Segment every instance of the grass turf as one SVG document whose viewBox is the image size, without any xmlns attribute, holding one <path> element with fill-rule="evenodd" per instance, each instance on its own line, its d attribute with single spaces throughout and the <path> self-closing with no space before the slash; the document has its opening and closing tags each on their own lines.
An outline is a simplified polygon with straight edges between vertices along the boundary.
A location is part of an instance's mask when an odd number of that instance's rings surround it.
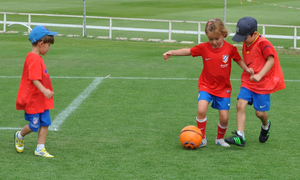
<svg viewBox="0 0 300 180">
<path fill-rule="evenodd" d="M 255 116 L 253 107 L 247 107 L 247 116 L 246 133 L 247 143 L 245 148 L 236 147 L 224 148 L 215 145 L 214 140 L 217 130 L 218 112 L 209 107 L 207 128 L 208 146 L 194 151 L 188 151 L 182 148 L 179 141 L 180 130 L 187 125 L 194 125 L 197 108 L 197 80 L 202 68 L 201 58 L 183 57 L 173 57 L 166 63 L 161 56 L 167 50 L 194 46 L 190 45 L 113 41 L 79 38 L 56 37 L 51 49 L 43 59 L 51 76 L 55 94 L 55 109 L 50 111 L 53 120 L 61 112 L 91 84 L 94 77 L 104 77 L 110 74 L 112 78 L 104 79 L 97 87 L 65 121 L 57 131 L 49 131 L 46 144 L 47 150 L 56 157 L 52 159 L 35 157 L 33 153 L 36 146 L 37 134 L 32 133 L 25 138 L 25 151 L 22 155 L 16 153 L 13 146 L 13 135 L 15 130 L 1 129 L 0 144 L 1 167 L 0 179 L 32 179 L 38 177 L 45 179 L 234 179 L 238 178 L 249 179 L 298 179 L 299 159 L 298 129 L 300 125 L 296 122 L 299 115 L 297 105 L 300 99 L 297 95 L 300 89 L 298 70 L 299 52 L 291 50 L 278 50 L 281 64 L 286 80 L 286 89 L 271 95 L 271 109 L 269 113 L 272 123 L 271 136 L 265 144 L 259 143 L 260 122 Z M 100 1 L 87 1 L 88 15 L 123 17 L 139 17 L 163 19 L 206 20 L 216 17 L 223 18 L 223 6 L 211 1 L 205 1 L 203 9 L 194 1 L 189 1 L 190 5 L 186 5 L 179 1 L 163 1 L 128 1 L 114 0 Z M 30 46 L 27 36 L 16 34 L 0 34 L 1 59 L 0 64 L 0 94 L 0 127 L 22 128 L 26 123 L 23 119 L 23 111 L 15 111 L 15 101 L 19 83 L 19 77 L 22 72 L 23 63 Z M 294 18 L 299 10 L 291 10 L 269 5 L 256 4 L 243 1 L 243 6 L 237 1 L 228 1 L 227 22 L 235 22 L 242 16 L 255 14 L 261 23 L 276 23 L 292 25 L 299 25 L 300 21 Z M 30 0 L 23 1 L 12 0 L 1 3 L 0 11 L 70 14 L 82 15 L 82 1 L 43 1 L 38 4 Z M 233 80 L 232 107 L 230 113 L 230 124 L 225 137 L 231 136 L 230 132 L 236 130 L 235 115 L 235 106 L 240 84 L 239 80 Z M 299 7 L 299 1 L 267 1 L 263 2 Z M 234 62 L 231 79 L 239 79 L 242 72 Z M 174 80 L 166 78 L 188 78 Z"/>
<path fill-rule="evenodd" d="M 8 179 L 20 178 L 29 179 L 40 176 L 46 179 L 191 179 L 199 178 L 214 179 L 232 179 L 236 178 L 253 179 L 293 179 L 298 177 L 297 169 L 299 168 L 298 156 L 297 131 L 299 124 L 294 120 L 298 117 L 296 105 L 300 98 L 292 95 L 299 91 L 300 84 L 297 74 L 297 63 L 299 55 L 290 50 L 279 55 L 286 80 L 295 80 L 286 82 L 287 89 L 278 92 L 272 95 L 271 111 L 269 113 L 272 126 L 270 139 L 264 144 L 259 143 L 260 121 L 255 117 L 253 108 L 249 106 L 247 110 L 247 121 L 246 130 L 247 144 L 245 148 L 235 147 L 223 148 L 214 144 L 217 128 L 218 118 L 217 111 L 209 107 L 207 129 L 208 143 L 207 147 L 193 151 L 184 150 L 179 141 L 179 134 L 182 128 L 187 125 L 196 125 L 195 118 L 197 107 L 197 79 L 202 69 L 201 58 L 183 57 L 172 57 L 168 63 L 162 59 L 162 53 L 170 49 L 182 48 L 182 45 L 133 42 L 126 42 L 86 39 L 71 39 L 57 37 L 55 43 L 44 59 L 53 83 L 55 95 L 55 109 L 50 111 L 53 119 L 62 111 L 92 82 L 94 78 L 58 78 L 62 77 L 103 77 L 110 74 L 111 78 L 105 79 L 64 122 L 58 131 L 49 131 L 46 144 L 47 149 L 51 154 L 56 155 L 54 159 L 39 158 L 34 156 L 33 152 L 36 145 L 37 134 L 32 133 L 25 138 L 25 151 L 22 155 L 16 153 L 13 146 L 13 135 L 16 130 L 1 130 L 1 139 L 0 154 L 2 158 L 1 169 L 1 177 Z M 0 46 L 4 53 L 0 66 L 1 76 L 20 76 L 25 56 L 30 49 L 30 44 L 18 35 L 3 35 Z M 23 127 L 26 123 L 23 119 L 23 112 L 15 110 L 15 100 L 19 82 L 18 78 L 1 77 L 1 127 Z M 230 136 L 230 132 L 236 130 L 235 119 L 235 104 L 240 82 L 233 80 L 232 107 L 230 113 L 230 124 L 226 136 Z M 238 79 L 242 71 L 234 64 L 231 79 Z M 185 80 L 160 79 L 158 78 L 190 78 Z M 149 77 L 158 79 L 144 79 L 140 77 Z M 123 79 L 119 77 L 134 77 L 127 79 Z"/>
</svg>

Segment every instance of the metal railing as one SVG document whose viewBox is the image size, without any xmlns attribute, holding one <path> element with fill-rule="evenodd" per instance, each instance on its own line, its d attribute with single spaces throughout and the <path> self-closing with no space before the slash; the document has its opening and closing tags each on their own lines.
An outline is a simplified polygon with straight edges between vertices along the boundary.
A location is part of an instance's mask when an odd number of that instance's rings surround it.
<svg viewBox="0 0 300 180">
<path fill-rule="evenodd" d="M 206 21 L 193 21 L 171 20 L 150 19 L 130 18 L 104 17 L 100 16 L 86 16 L 86 17 L 79 15 L 66 15 L 48 14 L 26 13 L 1 12 L 0 12 L 0 14 L 3 14 L 3 21 L 0 21 L 0 24 L 3 24 L 3 31 L 6 32 L 6 27 L 13 24 L 20 24 L 28 27 L 28 32 L 30 32 L 31 26 L 43 25 L 53 27 L 79 28 L 83 29 L 83 36 L 85 36 L 85 29 L 91 29 L 108 30 L 108 38 L 112 40 L 113 33 L 114 30 L 123 31 L 152 32 L 161 33 L 168 33 L 168 40 L 172 41 L 172 34 L 187 34 L 198 35 L 198 43 L 201 43 L 201 35 L 205 35 L 205 31 L 201 31 L 201 27 L 202 23 L 205 27 Z M 258 27 L 262 27 L 262 35 L 267 38 L 282 39 L 293 40 L 293 48 L 297 49 L 297 40 L 300 40 L 300 36 L 297 36 L 297 31 L 300 27 L 300 26 L 275 25 L 262 24 L 258 24 Z M 32 22 L 32 16 L 39 16 L 58 17 L 65 18 L 63 17 L 80 18 L 84 21 L 84 19 L 104 19 L 109 20 L 109 25 L 105 26 L 85 25 L 85 23 L 81 24 L 68 24 L 50 23 L 46 23 Z M 113 20 L 145 21 L 158 22 L 164 22 L 169 24 L 169 29 L 142 28 L 122 27 L 117 27 L 113 26 Z M 293 28 L 294 34 L 292 35 L 274 35 L 265 33 L 267 27 L 289 28 Z M 172 28 L 173 23 L 184 23 L 197 24 L 197 29 L 193 30 L 176 30 Z M 28 16 L 27 21 L 9 21 L 6 15 L 15 15 Z M 236 25 L 236 23 L 226 23 L 226 25 Z M 235 34 L 230 32 L 229 36 L 233 36 Z"/>
</svg>

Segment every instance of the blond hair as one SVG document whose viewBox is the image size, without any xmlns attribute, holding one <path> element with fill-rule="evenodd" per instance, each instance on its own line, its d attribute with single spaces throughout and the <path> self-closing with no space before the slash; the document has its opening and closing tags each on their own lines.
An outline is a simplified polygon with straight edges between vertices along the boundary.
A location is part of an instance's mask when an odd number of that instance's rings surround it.
<svg viewBox="0 0 300 180">
<path fill-rule="evenodd" d="M 229 31 L 225 26 L 221 19 L 217 18 L 215 18 L 210 20 L 206 23 L 205 32 L 206 34 L 210 32 L 211 33 L 221 33 L 226 38 L 229 33 Z"/>
</svg>

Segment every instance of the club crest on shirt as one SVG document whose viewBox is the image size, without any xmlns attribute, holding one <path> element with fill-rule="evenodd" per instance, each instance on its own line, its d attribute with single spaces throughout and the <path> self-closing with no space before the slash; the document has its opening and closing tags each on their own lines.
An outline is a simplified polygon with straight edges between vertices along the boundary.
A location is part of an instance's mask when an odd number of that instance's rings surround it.
<svg viewBox="0 0 300 180">
<path fill-rule="evenodd" d="M 35 124 L 37 124 L 39 119 L 38 117 L 33 117 L 32 123 Z"/>
<path fill-rule="evenodd" d="M 223 55 L 223 62 L 226 63 L 228 62 L 229 56 L 230 55 Z"/>
</svg>

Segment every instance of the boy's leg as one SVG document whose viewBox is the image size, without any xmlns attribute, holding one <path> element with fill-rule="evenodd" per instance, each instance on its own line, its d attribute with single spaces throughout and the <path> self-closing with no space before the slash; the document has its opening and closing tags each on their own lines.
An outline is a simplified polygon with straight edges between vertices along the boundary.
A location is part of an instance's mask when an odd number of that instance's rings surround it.
<svg viewBox="0 0 300 180">
<path fill-rule="evenodd" d="M 243 133 L 245 132 L 246 116 L 245 110 L 248 103 L 248 101 L 243 99 L 238 99 L 237 105 L 236 106 L 237 110 L 236 119 L 237 125 L 237 129 L 238 131 Z"/>
<path fill-rule="evenodd" d="M 49 110 L 47 110 L 42 113 L 41 114 L 41 124 L 40 128 L 38 132 L 38 139 L 37 143 L 38 143 L 34 153 L 36 156 L 47 157 L 54 157 L 47 152 L 45 148 L 45 144 L 48 131 L 48 128 L 51 124 L 51 119 L 50 115 Z"/>
<path fill-rule="evenodd" d="M 264 143 L 268 140 L 269 136 L 271 123 L 269 119 L 268 121 L 268 114 L 265 112 L 270 110 L 270 94 L 254 94 L 254 102 L 253 104 L 256 111 L 256 116 L 260 119 L 262 123 L 261 130 L 259 138 L 260 143 Z"/>
<path fill-rule="evenodd" d="M 256 111 L 256 116 L 260 119 L 262 123 L 261 130 L 259 138 L 259 140 L 261 143 L 265 143 L 268 140 L 270 132 L 271 122 L 272 121 L 268 120 L 268 114 L 265 112 L 260 111 Z"/>
<path fill-rule="evenodd" d="M 29 125 L 25 125 L 20 132 L 20 134 L 23 138 L 24 137 L 28 134 L 32 132 L 33 132 L 29 127 Z"/>
<path fill-rule="evenodd" d="M 32 131 L 29 127 L 29 125 L 25 125 L 22 129 L 23 130 L 15 132 L 14 138 L 15 142 L 15 148 L 17 152 L 22 153 L 24 150 L 24 137 L 28 134 L 32 132 Z"/>
<path fill-rule="evenodd" d="M 45 146 L 46 139 L 48 130 L 48 126 L 41 126 L 38 133 L 38 144 L 34 154 L 37 156 L 48 157 L 53 157 L 55 156 L 51 155 L 46 151 Z"/>
<path fill-rule="evenodd" d="M 48 130 L 48 126 L 41 126 L 38 133 L 38 144 L 45 144 Z"/>
<path fill-rule="evenodd" d="M 225 141 L 230 144 L 234 144 L 240 146 L 245 146 L 245 142 L 246 138 L 245 137 L 244 130 L 245 126 L 246 118 L 245 110 L 248 103 L 248 101 L 243 99 L 238 99 L 237 106 L 236 104 L 237 110 L 236 118 L 237 126 L 237 131 L 233 137 L 226 138 Z"/>
</svg>

